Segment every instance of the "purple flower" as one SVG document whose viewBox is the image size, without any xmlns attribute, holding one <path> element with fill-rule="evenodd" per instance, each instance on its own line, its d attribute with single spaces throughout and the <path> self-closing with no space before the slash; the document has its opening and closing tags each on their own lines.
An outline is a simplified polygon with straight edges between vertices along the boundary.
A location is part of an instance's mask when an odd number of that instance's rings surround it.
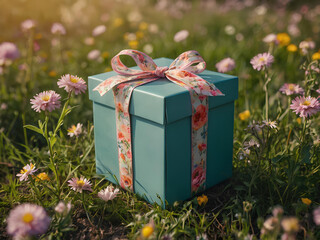
<svg viewBox="0 0 320 240">
<path fill-rule="evenodd" d="M 44 208 L 40 206 L 33 204 L 26 203 L 18 206 L 12 210 L 11 210 L 7 219 L 7 232 L 15 238 L 20 238 L 37 235 L 44 234 L 47 230 L 50 224 L 50 219 L 47 214 Z"/>
<path fill-rule="evenodd" d="M 178 32 L 177 32 L 174 37 L 174 41 L 176 42 L 180 42 L 184 40 L 189 36 L 189 32 L 186 30 L 182 30 Z"/>
<path fill-rule="evenodd" d="M 106 26 L 104 25 L 100 25 L 96 27 L 95 27 L 92 32 L 93 37 L 94 36 L 98 36 L 102 34 L 106 31 Z"/>
<path fill-rule="evenodd" d="M 80 177 L 80 179 L 76 177 L 77 178 L 72 178 L 72 179 L 68 181 L 70 187 L 75 191 L 82 193 L 82 190 L 85 190 L 92 191 L 92 187 L 91 189 L 92 184 L 86 178 L 82 177 Z"/>
<path fill-rule="evenodd" d="M 291 84 L 286 83 L 278 90 L 282 93 L 287 95 L 298 94 L 303 94 L 304 92 L 304 91 L 298 84 L 294 84 L 290 83 Z"/>
<path fill-rule="evenodd" d="M 107 202 L 107 201 L 112 200 L 118 195 L 119 191 L 119 189 L 118 188 L 114 189 L 112 188 L 114 187 L 109 186 L 108 187 L 103 190 L 102 190 L 98 193 L 98 197 L 103 200 Z"/>
<path fill-rule="evenodd" d="M 37 171 L 37 169 L 36 169 L 34 164 L 30 163 L 23 167 L 23 168 L 20 172 L 20 173 L 16 175 L 16 176 L 20 177 L 19 181 L 26 181 L 28 180 L 28 176 L 31 175 Z"/>
<path fill-rule="evenodd" d="M 21 26 L 22 30 L 26 32 L 31 30 L 31 29 L 35 28 L 36 24 L 37 23 L 33 20 L 29 19 L 24 21 L 21 23 Z"/>
<path fill-rule="evenodd" d="M 320 224 L 320 207 L 316 207 L 318 208 L 314 209 L 313 214 L 313 219 L 316 225 L 319 226 Z"/>
<path fill-rule="evenodd" d="M 271 65 L 274 61 L 274 57 L 269 53 L 261 53 L 251 59 L 250 63 L 252 64 L 253 68 L 259 71 L 271 66 Z"/>
<path fill-rule="evenodd" d="M 84 93 L 87 88 L 86 82 L 81 78 L 70 74 L 68 74 L 61 76 L 62 77 L 58 80 L 57 84 L 59 87 L 60 88 L 64 88 L 68 93 L 74 91 L 76 95 L 80 94 L 82 92 Z"/>
<path fill-rule="evenodd" d="M 34 98 L 30 100 L 30 103 L 33 104 L 32 107 L 36 112 L 46 111 L 47 110 L 50 112 L 54 110 L 55 109 L 60 108 L 61 102 L 60 104 L 60 100 L 61 96 L 54 91 L 50 90 L 51 91 L 44 91 L 34 96 Z"/>
<path fill-rule="evenodd" d="M 61 23 L 54 23 L 51 28 L 51 33 L 54 34 L 61 35 L 65 35 L 66 33 L 66 31 L 64 27 Z"/>
<path fill-rule="evenodd" d="M 310 96 L 306 97 L 302 96 L 299 96 L 292 100 L 292 105 L 291 103 L 290 108 L 297 114 L 299 114 L 299 116 L 304 118 L 309 117 L 310 117 L 320 111 L 320 105 L 319 101 L 315 98 Z"/>
<path fill-rule="evenodd" d="M 5 60 L 14 60 L 20 57 L 20 53 L 17 47 L 14 43 L 8 42 L 2 42 L 4 43 L 0 44 L 0 59 Z"/>
<path fill-rule="evenodd" d="M 219 72 L 223 73 L 233 70 L 235 67 L 235 61 L 233 59 L 229 58 L 226 58 L 222 60 L 215 65 L 218 71 Z"/>
<path fill-rule="evenodd" d="M 97 49 L 90 51 L 87 56 L 88 59 L 91 60 L 96 60 L 100 58 L 101 54 L 102 53 L 98 50 Z"/>
</svg>

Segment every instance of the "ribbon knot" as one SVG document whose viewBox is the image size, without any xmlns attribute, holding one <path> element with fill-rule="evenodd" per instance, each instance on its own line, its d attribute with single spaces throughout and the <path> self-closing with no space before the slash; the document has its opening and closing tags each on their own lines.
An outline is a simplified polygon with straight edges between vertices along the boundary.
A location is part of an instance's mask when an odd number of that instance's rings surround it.
<svg viewBox="0 0 320 240">
<path fill-rule="evenodd" d="M 157 67 L 154 73 L 155 73 L 155 75 L 161 78 L 164 78 L 165 77 L 165 73 L 169 68 L 165 66 L 166 67 Z"/>
</svg>

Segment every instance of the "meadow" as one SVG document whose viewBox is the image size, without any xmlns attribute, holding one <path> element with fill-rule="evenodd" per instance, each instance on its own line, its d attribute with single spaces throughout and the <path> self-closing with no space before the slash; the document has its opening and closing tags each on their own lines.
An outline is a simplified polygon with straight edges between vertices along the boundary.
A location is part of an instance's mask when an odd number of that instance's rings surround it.
<svg viewBox="0 0 320 240">
<path fill-rule="evenodd" d="M 241 1 L 179 0 L 175 1 L 89 0 L 66 1 L 58 0 L 38 1 L 13 0 L 0 2 L 0 223 L 0 239 L 240 239 L 244 240 L 263 239 L 320 239 L 320 19 L 320 5 L 315 1 Z M 87 90 L 88 76 L 112 70 L 110 60 L 123 49 L 134 49 L 144 52 L 153 58 L 165 57 L 174 59 L 184 51 L 197 50 L 206 62 L 209 70 L 223 72 L 239 77 L 239 97 L 235 104 L 234 144 L 233 153 L 233 177 L 187 201 L 177 202 L 165 209 L 155 204 L 149 204 L 136 194 L 123 190 L 107 181 L 96 173 L 95 162 L 92 103 L 89 99 Z"/>
</svg>

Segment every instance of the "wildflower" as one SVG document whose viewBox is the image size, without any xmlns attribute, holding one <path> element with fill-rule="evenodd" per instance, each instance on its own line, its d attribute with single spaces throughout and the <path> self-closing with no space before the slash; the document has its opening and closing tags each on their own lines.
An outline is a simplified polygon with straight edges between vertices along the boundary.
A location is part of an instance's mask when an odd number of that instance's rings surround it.
<svg viewBox="0 0 320 240">
<path fill-rule="evenodd" d="M 23 167 L 23 168 L 20 172 L 20 173 L 15 176 L 20 177 L 19 181 L 27 181 L 29 175 L 32 175 L 38 170 L 34 167 L 36 166 L 32 163 L 30 163 Z"/>
<path fill-rule="evenodd" d="M 0 106 L 1 111 L 2 110 L 6 110 L 8 106 L 7 105 L 6 103 L 2 103 Z"/>
<path fill-rule="evenodd" d="M 52 90 L 48 91 L 44 91 L 34 96 L 34 98 L 30 100 L 30 103 L 33 104 L 32 107 L 36 112 L 46 111 L 47 110 L 50 112 L 54 110 L 55 109 L 60 108 L 61 102 L 60 104 L 60 100 L 61 96 L 54 91 Z"/>
<path fill-rule="evenodd" d="M 313 214 L 313 219 L 316 225 L 319 226 L 320 224 L 320 207 L 316 207 L 318 208 L 314 209 Z"/>
<path fill-rule="evenodd" d="M 65 35 L 66 33 L 66 31 L 64 27 L 61 23 L 54 23 L 51 28 L 51 32 L 52 34 L 61 35 Z"/>
<path fill-rule="evenodd" d="M 123 25 L 124 22 L 122 18 L 115 18 L 114 22 L 113 23 L 114 27 L 121 27 L 119 26 Z"/>
<path fill-rule="evenodd" d="M 35 28 L 36 24 L 37 23 L 33 20 L 29 19 L 24 21 L 21 23 L 21 25 L 22 31 L 26 32 L 31 30 L 31 29 Z"/>
<path fill-rule="evenodd" d="M 208 201 L 208 197 L 207 196 L 203 194 L 202 196 L 197 197 L 197 199 L 199 206 L 206 205 Z"/>
<path fill-rule="evenodd" d="M 277 206 L 273 208 L 272 213 L 274 217 L 278 217 L 282 215 L 284 211 L 283 212 L 283 208 L 281 206 Z"/>
<path fill-rule="evenodd" d="M 26 203 L 18 206 L 11 210 L 7 219 L 7 232 L 11 235 L 18 239 L 20 238 L 37 235 L 44 234 L 47 230 L 50 224 L 50 219 L 47 214 L 44 208 L 40 206 L 33 204 Z"/>
<path fill-rule="evenodd" d="M 244 111 L 240 113 L 239 112 L 239 116 L 240 120 L 244 121 L 248 119 L 250 116 L 251 115 L 249 110 L 246 110 Z"/>
<path fill-rule="evenodd" d="M 315 91 L 320 94 L 320 87 L 318 90 Z"/>
<path fill-rule="evenodd" d="M 141 233 L 142 237 L 145 238 L 149 238 L 152 234 L 154 231 L 154 226 L 155 228 L 153 220 L 149 220 L 151 221 L 143 227 Z"/>
<path fill-rule="evenodd" d="M 277 36 L 275 34 L 271 33 L 272 34 L 268 34 L 264 39 L 263 37 L 263 42 L 268 43 L 266 44 L 277 43 Z"/>
<path fill-rule="evenodd" d="M 229 35 L 234 35 L 236 30 L 234 26 L 230 25 L 226 25 L 224 29 L 226 34 Z"/>
<path fill-rule="evenodd" d="M 286 83 L 278 90 L 282 93 L 287 95 L 298 94 L 303 94 L 304 92 L 304 91 L 298 84 Z"/>
<path fill-rule="evenodd" d="M 4 42 L 0 44 L 0 61 L 3 60 L 3 61 L 10 60 L 14 60 L 20 57 L 20 53 L 17 47 L 14 43 L 8 42 Z"/>
<path fill-rule="evenodd" d="M 180 42 L 185 40 L 189 36 L 189 32 L 186 30 L 182 30 L 178 32 L 177 32 L 174 37 L 174 41 L 176 42 Z"/>
<path fill-rule="evenodd" d="M 84 39 L 84 43 L 89 46 L 93 45 L 95 42 L 94 38 L 92 37 L 88 37 Z"/>
<path fill-rule="evenodd" d="M 289 233 L 298 232 L 299 230 L 299 222 L 297 218 L 295 217 L 285 217 L 287 218 L 283 218 L 281 222 L 282 227 L 284 231 Z"/>
<path fill-rule="evenodd" d="M 259 148 L 260 146 L 260 144 L 256 141 L 252 139 L 250 140 L 248 141 L 250 142 L 244 142 L 244 149 L 248 149 L 254 147 L 255 147 Z"/>
<path fill-rule="evenodd" d="M 150 24 L 148 28 L 149 32 L 155 34 L 159 32 L 159 28 L 158 25 L 154 24 Z"/>
<path fill-rule="evenodd" d="M 108 51 L 104 51 L 102 54 L 102 57 L 105 59 L 107 59 L 109 56 L 110 55 Z"/>
<path fill-rule="evenodd" d="M 308 198 L 301 198 L 301 200 L 304 204 L 309 205 L 313 202 Z"/>
<path fill-rule="evenodd" d="M 313 41 L 309 40 L 305 40 L 305 41 L 300 42 L 299 47 L 300 48 L 303 55 L 306 55 L 307 54 L 309 50 L 311 50 L 315 48 L 315 43 Z"/>
<path fill-rule="evenodd" d="M 295 52 L 299 49 L 298 48 L 295 44 L 290 44 L 287 46 L 287 50 L 290 52 Z"/>
<path fill-rule="evenodd" d="M 263 226 L 266 230 L 271 231 L 275 229 L 278 225 L 279 223 L 279 219 L 276 217 L 270 217 L 264 222 Z"/>
<path fill-rule="evenodd" d="M 79 178 L 75 177 L 70 180 L 68 180 L 68 186 L 70 186 L 74 191 L 82 193 L 82 190 L 85 190 L 92 191 L 92 187 L 91 189 L 92 184 L 86 178 L 82 177 L 81 176 L 79 180 Z"/>
<path fill-rule="evenodd" d="M 64 86 L 64 90 L 69 93 L 70 92 L 74 91 L 76 95 L 80 94 L 81 92 L 84 93 L 87 88 L 86 82 L 80 77 L 75 76 L 70 74 L 68 74 L 61 76 L 62 77 L 58 80 L 57 85 L 60 87 L 58 88 L 63 88 Z"/>
<path fill-rule="evenodd" d="M 100 25 L 96 27 L 95 27 L 92 32 L 92 36 L 96 36 L 95 37 L 100 35 L 103 34 L 106 30 L 106 26 L 104 25 Z"/>
<path fill-rule="evenodd" d="M 271 65 L 274 61 L 274 57 L 269 53 L 261 53 L 251 59 L 250 63 L 252 64 L 253 68 L 259 71 L 271 66 Z"/>
<path fill-rule="evenodd" d="M 252 210 L 252 203 L 251 203 L 248 201 L 243 201 L 243 208 L 245 212 L 248 212 Z"/>
<path fill-rule="evenodd" d="M 279 45 L 284 46 L 290 45 L 289 44 L 291 40 L 290 37 L 287 33 L 280 33 L 278 34 L 277 35 L 277 40 L 279 44 Z"/>
<path fill-rule="evenodd" d="M 216 68 L 218 69 L 218 72 L 222 72 L 223 73 L 228 72 L 234 69 L 235 67 L 235 61 L 231 58 L 226 58 L 222 60 L 216 64 Z"/>
<path fill-rule="evenodd" d="M 267 121 L 264 120 L 263 122 L 264 124 L 272 129 L 276 129 L 277 128 L 277 124 L 276 121 L 269 121 L 271 120 Z"/>
<path fill-rule="evenodd" d="M 137 49 L 139 44 L 140 43 L 136 40 L 130 40 L 132 41 L 128 41 L 130 42 L 128 43 L 130 47 L 130 48 L 135 49 Z"/>
<path fill-rule="evenodd" d="M 196 239 L 197 240 L 208 240 L 208 237 L 206 233 L 202 233 L 202 234 L 197 236 Z"/>
<path fill-rule="evenodd" d="M 47 173 L 43 172 L 41 173 L 39 173 L 35 178 L 36 181 L 41 181 L 39 180 L 43 181 L 47 180 L 48 182 L 50 180 L 49 175 L 48 177 Z"/>
<path fill-rule="evenodd" d="M 143 47 L 143 51 L 148 54 L 151 54 L 153 51 L 153 46 L 151 44 L 147 44 Z"/>
<path fill-rule="evenodd" d="M 107 201 L 112 200 L 118 195 L 119 191 L 119 189 L 118 188 L 114 189 L 113 187 L 109 186 L 108 187 L 103 190 L 102 190 L 98 193 L 98 197 L 103 200 L 107 202 Z"/>
<path fill-rule="evenodd" d="M 297 114 L 299 114 L 299 116 L 304 118 L 309 117 L 310 117 L 320 111 L 320 105 L 319 101 L 315 98 L 310 96 L 307 97 L 303 96 L 299 96 L 292 100 L 292 105 L 291 103 L 290 108 Z"/>
<path fill-rule="evenodd" d="M 317 52 L 312 55 L 312 60 L 320 60 L 320 52 Z"/>
<path fill-rule="evenodd" d="M 98 60 L 100 58 L 101 54 L 102 53 L 98 50 L 97 49 L 90 51 L 87 56 L 88 59 L 91 60 Z"/>
<path fill-rule="evenodd" d="M 139 25 L 139 29 L 142 31 L 144 31 L 148 29 L 148 23 L 144 22 L 141 22 Z"/>
<path fill-rule="evenodd" d="M 57 75 L 56 71 L 52 70 L 47 74 L 51 77 L 56 77 Z"/>
<path fill-rule="evenodd" d="M 144 33 L 141 31 L 137 31 L 135 34 L 137 39 L 142 39 L 144 37 Z"/>
<path fill-rule="evenodd" d="M 67 205 L 62 201 L 61 200 L 55 208 L 55 211 L 60 214 L 65 215 L 69 213 L 71 209 L 72 206 L 70 202 L 68 203 L 67 204 Z"/>
</svg>

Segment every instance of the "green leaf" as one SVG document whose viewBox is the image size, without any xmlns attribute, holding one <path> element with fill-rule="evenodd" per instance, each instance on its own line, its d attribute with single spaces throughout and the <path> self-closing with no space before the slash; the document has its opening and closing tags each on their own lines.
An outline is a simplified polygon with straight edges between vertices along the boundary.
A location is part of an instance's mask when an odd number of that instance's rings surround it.
<svg viewBox="0 0 320 240">
<path fill-rule="evenodd" d="M 24 125 L 24 128 L 26 128 L 38 133 L 42 135 L 43 135 L 43 131 L 39 128 L 35 126 L 31 125 Z"/>
<path fill-rule="evenodd" d="M 302 162 L 309 164 L 311 159 L 311 155 L 310 151 L 311 149 L 311 145 L 309 144 L 307 144 L 303 146 L 301 150 L 301 158 Z"/>
</svg>

